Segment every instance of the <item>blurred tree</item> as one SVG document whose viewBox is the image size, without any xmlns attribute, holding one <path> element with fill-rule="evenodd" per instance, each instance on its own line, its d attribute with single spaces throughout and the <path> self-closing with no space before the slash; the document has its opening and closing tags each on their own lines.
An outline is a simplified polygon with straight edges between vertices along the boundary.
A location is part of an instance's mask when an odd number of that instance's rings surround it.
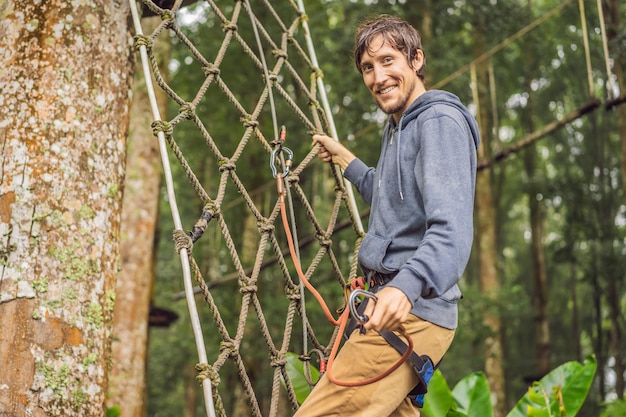
<svg viewBox="0 0 626 417">
<path fill-rule="evenodd" d="M 153 117 L 142 71 L 137 71 L 133 84 L 124 193 L 122 208 L 121 239 L 121 262 L 117 282 L 117 301 L 114 312 L 112 351 L 112 362 L 107 403 L 110 407 L 119 406 L 123 416 L 138 417 L 146 416 L 146 370 L 148 346 L 148 327 L 151 323 L 150 317 L 153 284 L 155 273 L 155 236 L 161 180 L 161 167 L 158 143 L 150 127 Z M 161 66 L 167 74 L 169 40 L 162 37 L 154 41 L 153 48 L 157 48 Z M 143 17 L 142 24 L 145 34 L 150 34 L 161 22 L 160 17 Z M 165 95 L 158 88 L 155 92 L 160 105 L 162 114 L 166 114 Z M 158 326 L 166 326 L 169 320 L 159 322 Z"/>
</svg>

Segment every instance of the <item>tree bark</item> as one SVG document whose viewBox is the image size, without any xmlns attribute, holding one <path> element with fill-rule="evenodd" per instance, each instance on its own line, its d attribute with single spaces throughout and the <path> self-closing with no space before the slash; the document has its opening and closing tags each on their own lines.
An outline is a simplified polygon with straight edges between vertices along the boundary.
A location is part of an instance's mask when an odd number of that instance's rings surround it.
<svg viewBox="0 0 626 417">
<path fill-rule="evenodd" d="M 123 415 L 129 417 L 140 417 L 146 415 L 146 372 L 149 316 L 155 272 L 154 267 L 155 238 L 161 180 L 161 170 L 158 143 L 150 127 L 153 119 L 143 73 L 137 70 L 133 85 L 124 197 L 122 206 L 121 241 L 121 267 L 117 282 L 117 302 L 114 313 L 112 352 L 112 365 L 107 403 L 111 407 L 118 405 Z M 162 61 L 162 69 L 167 65 L 169 42 L 160 37 L 155 40 L 153 48 L 158 51 L 157 55 Z M 160 17 L 142 18 L 143 33 L 150 33 L 161 21 Z M 162 115 L 166 112 L 166 96 L 157 88 L 157 97 Z"/>
<path fill-rule="evenodd" d="M 619 283 L 625 282 L 622 274 L 609 280 L 609 290 L 607 295 L 610 312 L 611 329 L 610 334 L 611 352 L 616 360 L 614 369 L 616 376 L 615 390 L 618 398 L 623 398 L 625 391 L 625 379 L 626 367 L 623 350 L 623 322 L 621 318 L 623 314 L 620 304 L 619 297 L 622 292 Z M 610 45 L 617 45 L 624 30 L 620 17 L 620 5 L 618 0 L 604 0 L 603 6 L 607 27 L 607 37 Z M 622 193 L 622 204 L 626 206 L 626 107 L 623 103 L 615 108 L 621 147 Z M 613 70 L 617 80 L 619 90 L 624 97 L 626 89 L 626 52 L 615 46 L 614 66 Z"/>
<path fill-rule="evenodd" d="M 87 0 L 78 3 L 55 0 L 36 3 L 9 0 L 0 4 L 0 30 L 3 46 L 0 50 L 0 102 L 4 111 L 0 127 L 0 138 L 3 150 L 0 190 L 0 230 L 1 242 L 0 288 L 0 416 L 103 416 L 110 354 L 111 319 L 116 296 L 115 281 L 119 259 L 119 231 L 129 106 L 129 55 L 128 4 L 122 1 Z"/>
<path fill-rule="evenodd" d="M 541 377 L 549 372 L 551 368 L 551 346 L 548 313 L 548 284 L 545 263 L 544 246 L 543 242 L 544 218 L 541 202 L 538 198 L 541 192 L 538 183 L 539 173 L 537 169 L 536 144 L 533 143 L 526 151 L 524 155 L 524 164 L 528 182 L 527 189 L 529 217 L 530 218 L 532 270 L 533 286 L 532 292 L 533 296 L 535 335 L 535 352 L 537 363 L 537 376 Z M 535 125 L 533 115 L 535 114 L 534 103 L 535 94 L 531 87 L 532 79 L 532 68 L 536 67 L 535 52 L 529 46 L 524 52 L 527 68 L 525 72 L 525 90 L 528 96 L 528 103 L 521 115 L 522 125 L 527 132 L 535 132 Z M 532 1 L 529 0 L 527 4 L 528 15 L 532 18 Z"/>
<path fill-rule="evenodd" d="M 490 333 L 485 339 L 484 345 L 485 363 L 485 371 L 492 393 L 494 417 L 503 417 L 506 413 L 506 391 L 503 360 L 502 333 L 500 314 L 497 307 L 497 302 L 500 290 L 500 280 L 497 266 L 498 252 L 497 248 L 496 213 L 495 194 L 493 182 L 493 166 L 479 171 L 477 175 L 476 194 L 476 213 L 477 247 L 480 282 L 481 288 L 487 298 L 493 301 L 492 307 L 485 310 L 483 314 L 483 321 Z M 489 90 L 488 61 L 482 61 L 475 69 L 476 84 L 474 95 L 478 112 L 477 118 L 481 134 L 482 145 L 479 149 L 478 156 L 480 160 L 490 160 L 492 156 L 492 146 L 495 141 L 493 123 L 489 109 Z M 478 28 L 485 28 L 484 22 L 475 22 L 475 55 L 480 56 L 486 51 L 485 34 Z M 476 14 L 474 20 L 482 18 Z"/>
</svg>

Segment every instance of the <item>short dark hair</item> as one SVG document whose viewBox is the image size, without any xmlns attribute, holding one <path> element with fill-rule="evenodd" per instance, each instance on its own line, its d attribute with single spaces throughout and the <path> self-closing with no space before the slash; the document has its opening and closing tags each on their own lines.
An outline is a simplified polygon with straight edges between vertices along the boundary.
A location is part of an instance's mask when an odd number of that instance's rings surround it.
<svg viewBox="0 0 626 417">
<path fill-rule="evenodd" d="M 363 54 L 368 50 L 373 39 L 379 35 L 383 37 L 384 42 L 388 42 L 392 47 L 404 53 L 410 66 L 418 50 L 422 50 L 421 37 L 419 33 L 415 28 L 405 21 L 397 17 L 388 15 L 381 15 L 374 18 L 369 19 L 363 22 L 358 26 L 355 38 L 354 53 L 354 58 L 356 66 L 360 73 L 362 72 L 360 65 Z M 424 80 L 425 56 L 424 57 L 424 63 L 421 68 L 415 69 L 417 74 L 420 79 Z"/>
</svg>

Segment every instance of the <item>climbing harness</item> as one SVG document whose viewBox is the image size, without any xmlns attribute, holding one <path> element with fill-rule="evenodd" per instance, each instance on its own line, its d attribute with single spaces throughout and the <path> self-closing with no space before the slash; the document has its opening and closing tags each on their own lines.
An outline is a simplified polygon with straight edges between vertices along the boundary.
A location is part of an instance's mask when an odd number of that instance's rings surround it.
<svg viewBox="0 0 626 417">
<path fill-rule="evenodd" d="M 385 330 L 377 333 L 390 345 L 402 355 L 409 353 L 407 359 L 418 378 L 418 382 L 415 387 L 411 390 L 407 396 L 416 407 L 423 407 L 424 401 L 424 396 L 427 391 L 428 384 L 437 367 L 427 355 L 417 355 L 413 350 L 412 342 L 408 345 L 392 331 Z M 365 309 L 366 303 L 363 302 L 357 305 L 358 297 L 362 296 L 376 302 L 377 298 L 374 293 L 360 289 L 352 290 L 352 292 L 349 297 L 349 307 L 354 320 L 348 326 L 347 330 L 344 335 L 347 339 L 354 330 L 358 327 L 363 333 L 363 325 L 370 319 L 360 311 Z M 370 277 L 370 282 L 372 282 L 373 273 Z M 411 341 L 408 336 L 407 340 Z"/>
</svg>

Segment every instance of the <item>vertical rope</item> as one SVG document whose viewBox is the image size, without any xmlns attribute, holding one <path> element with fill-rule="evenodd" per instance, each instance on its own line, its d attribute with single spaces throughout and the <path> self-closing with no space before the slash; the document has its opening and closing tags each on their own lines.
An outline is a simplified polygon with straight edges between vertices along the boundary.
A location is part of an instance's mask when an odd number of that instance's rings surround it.
<svg viewBox="0 0 626 417">
<path fill-rule="evenodd" d="M 579 7 L 581 20 L 581 24 L 583 33 L 583 40 L 587 70 L 587 75 L 589 87 L 589 93 L 590 97 L 594 97 L 593 79 L 591 67 L 590 51 L 586 19 L 584 3 L 584 0 L 579 0 Z"/>
<path fill-rule="evenodd" d="M 200 321 L 194 296 L 188 248 L 182 247 L 179 252 L 183 274 L 184 288 L 193 332 L 200 365 L 208 363 Z M 169 162 L 164 131 L 159 131 L 157 135 L 170 208 L 176 230 L 182 231 L 182 224 L 174 191 L 173 178 Z M 140 50 L 142 69 L 145 75 L 145 82 L 154 120 L 161 120 L 160 114 L 152 81 L 146 45 L 140 45 Z M 215 411 L 212 396 L 211 379 L 203 378 L 202 385 L 207 417 L 215 417 Z M 138 37 L 143 35 L 139 14 L 134 0 L 129 0 L 135 30 Z"/>
<path fill-rule="evenodd" d="M 616 97 L 618 93 L 618 88 L 614 81 L 610 67 L 609 56 L 608 43 L 607 39 L 605 22 L 604 17 L 604 13 L 602 5 L 602 0 L 597 0 L 597 4 L 598 12 L 600 23 L 601 34 L 603 46 L 604 59 L 606 68 L 607 79 L 608 85 L 608 100 L 612 99 Z"/>
<path fill-rule="evenodd" d="M 332 137 L 338 140 L 338 135 L 328 100 L 323 80 L 321 77 L 317 77 L 318 88 L 323 107 L 327 118 Z M 359 235 L 364 234 L 364 229 L 359 214 L 354 195 L 352 184 L 347 181 L 347 179 L 344 179 L 344 183 L 348 198 L 349 208 L 353 213 L 352 217 Z M 310 58 L 313 65 L 316 69 L 320 69 L 312 39 L 310 30 L 306 19 L 302 19 L 302 25 Z M 297 1 L 299 11 L 303 17 L 306 13 L 302 0 Z"/>
</svg>

